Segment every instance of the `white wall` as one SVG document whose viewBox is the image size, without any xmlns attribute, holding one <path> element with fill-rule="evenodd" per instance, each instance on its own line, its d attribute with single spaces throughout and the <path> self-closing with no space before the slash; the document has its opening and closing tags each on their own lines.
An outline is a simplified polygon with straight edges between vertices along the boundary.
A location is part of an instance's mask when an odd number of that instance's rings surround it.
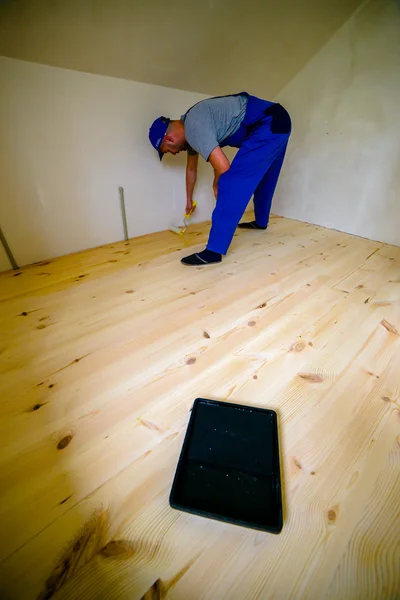
<svg viewBox="0 0 400 600">
<path fill-rule="evenodd" d="M 122 239 L 123 233 L 119 201 L 118 186 L 124 186 L 129 233 L 130 237 L 169 228 L 173 215 L 181 217 L 185 207 L 184 156 L 168 157 L 161 163 L 148 141 L 148 129 L 153 119 L 163 114 L 176 118 L 186 109 L 206 96 L 156 86 L 40 65 L 7 58 L 0 59 L 0 224 L 17 261 L 21 265 Z M 199 205 L 197 220 L 208 219 L 214 205 L 211 186 L 212 178 L 211 167 L 203 163 L 196 194 Z M 7 259 L 0 252 L 0 269 L 9 268 Z"/>
<path fill-rule="evenodd" d="M 331 227 L 365 237 L 400 245 L 400 3 L 395 0 L 373 0 L 361 8 L 291 82 L 279 93 L 278 98 L 291 112 L 294 128 L 287 158 L 272 210 L 279 214 Z"/>
<path fill-rule="evenodd" d="M 0 272 L 8 270 L 11 268 L 11 264 L 9 261 L 5 251 L 1 243 L 0 244 Z"/>
</svg>

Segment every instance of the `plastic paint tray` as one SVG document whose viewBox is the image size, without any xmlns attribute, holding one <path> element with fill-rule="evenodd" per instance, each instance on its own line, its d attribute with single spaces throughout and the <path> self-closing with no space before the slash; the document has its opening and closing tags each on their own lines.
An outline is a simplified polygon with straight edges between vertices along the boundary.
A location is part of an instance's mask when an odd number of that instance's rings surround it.
<svg viewBox="0 0 400 600">
<path fill-rule="evenodd" d="M 278 437 L 277 418 L 275 411 L 203 399 L 199 398 L 195 400 L 170 495 L 170 505 L 174 508 L 202 516 L 256 529 L 277 533 L 282 530 L 282 505 Z"/>
</svg>

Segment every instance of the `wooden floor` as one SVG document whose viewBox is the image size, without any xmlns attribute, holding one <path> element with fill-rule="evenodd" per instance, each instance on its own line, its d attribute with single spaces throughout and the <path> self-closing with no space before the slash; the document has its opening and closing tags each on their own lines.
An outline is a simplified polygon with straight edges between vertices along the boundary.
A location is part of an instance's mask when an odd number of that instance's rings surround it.
<svg viewBox="0 0 400 600">
<path fill-rule="evenodd" d="M 257 599 L 368 600 L 400 598 L 400 249 L 287 219 L 273 218 L 268 232 L 242 231 L 235 237 L 232 252 L 222 264 L 206 268 L 184 268 L 178 260 L 188 252 L 181 245 L 203 248 L 207 225 L 194 226 L 184 239 L 167 232 L 104 247 L 0 275 L 0 586 L 2 599 L 84 599 L 253 600 Z M 279 412 L 285 512 L 283 533 L 275 536 L 172 511 L 167 501 L 192 402 L 198 396 L 268 407 Z"/>
</svg>

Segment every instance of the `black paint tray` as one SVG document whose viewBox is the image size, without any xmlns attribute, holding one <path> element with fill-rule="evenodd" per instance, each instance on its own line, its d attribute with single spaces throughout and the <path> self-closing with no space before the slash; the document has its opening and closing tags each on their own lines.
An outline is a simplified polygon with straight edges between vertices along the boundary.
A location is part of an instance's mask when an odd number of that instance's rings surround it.
<svg viewBox="0 0 400 600">
<path fill-rule="evenodd" d="M 170 496 L 170 505 L 174 508 L 199 515 L 269 532 L 278 533 L 282 530 L 282 505 L 278 437 L 277 418 L 275 411 L 264 409 L 203 399 L 199 398 L 195 400 L 178 464 Z"/>
</svg>

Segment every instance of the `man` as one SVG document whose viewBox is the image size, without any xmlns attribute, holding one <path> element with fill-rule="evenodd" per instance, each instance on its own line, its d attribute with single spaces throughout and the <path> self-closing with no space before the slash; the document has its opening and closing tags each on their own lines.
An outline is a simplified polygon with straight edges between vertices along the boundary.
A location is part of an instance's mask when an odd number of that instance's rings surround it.
<svg viewBox="0 0 400 600">
<path fill-rule="evenodd" d="M 187 151 L 186 183 L 187 199 L 186 212 L 190 211 L 197 174 L 198 154 L 211 163 L 214 170 L 213 186 L 216 202 L 212 217 L 212 225 L 206 250 L 181 259 L 185 265 L 200 266 L 220 262 L 227 252 L 235 231 L 252 195 L 254 194 L 255 221 L 238 225 L 242 228 L 259 230 L 267 228 L 272 200 L 284 158 L 291 130 L 291 121 L 287 111 L 280 105 L 243 93 L 203 100 L 191 108 L 177 121 L 160 116 L 152 125 L 149 132 L 150 141 L 162 160 L 164 153 L 177 154 L 182 151 Z M 222 148 L 229 145 L 239 149 L 231 165 Z"/>
</svg>

